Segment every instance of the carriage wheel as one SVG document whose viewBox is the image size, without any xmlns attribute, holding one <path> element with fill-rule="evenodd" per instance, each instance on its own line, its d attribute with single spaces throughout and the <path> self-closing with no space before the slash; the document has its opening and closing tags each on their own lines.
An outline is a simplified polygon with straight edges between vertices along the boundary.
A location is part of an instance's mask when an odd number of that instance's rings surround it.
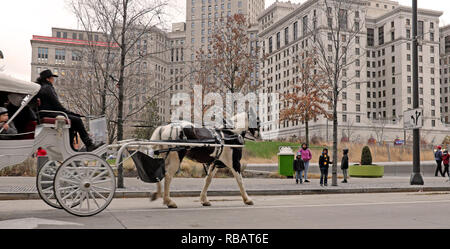
<svg viewBox="0 0 450 249">
<path fill-rule="evenodd" d="M 82 217 L 86 217 L 95 215 L 107 208 L 114 196 L 116 185 L 115 176 L 113 171 L 109 164 L 103 159 L 93 154 L 83 153 L 72 157 L 66 160 L 57 170 L 54 182 L 54 189 L 56 197 L 61 207 L 71 214 Z"/>
<path fill-rule="evenodd" d="M 44 202 L 53 208 L 62 209 L 55 197 L 53 185 L 56 172 L 61 163 L 57 161 L 48 161 L 39 171 L 36 180 L 36 187 L 39 195 Z"/>
</svg>

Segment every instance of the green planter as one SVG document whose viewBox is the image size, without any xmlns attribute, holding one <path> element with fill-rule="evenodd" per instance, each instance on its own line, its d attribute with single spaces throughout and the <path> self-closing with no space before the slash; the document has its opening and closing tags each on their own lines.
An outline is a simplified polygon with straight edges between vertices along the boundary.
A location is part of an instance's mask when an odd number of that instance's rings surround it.
<svg viewBox="0 0 450 249">
<path fill-rule="evenodd" d="M 357 165 L 359 166 L 349 166 L 349 176 L 354 177 L 361 177 L 378 178 L 383 177 L 384 173 L 384 166 L 378 166 L 374 165 L 366 166 L 361 166 Z"/>
</svg>

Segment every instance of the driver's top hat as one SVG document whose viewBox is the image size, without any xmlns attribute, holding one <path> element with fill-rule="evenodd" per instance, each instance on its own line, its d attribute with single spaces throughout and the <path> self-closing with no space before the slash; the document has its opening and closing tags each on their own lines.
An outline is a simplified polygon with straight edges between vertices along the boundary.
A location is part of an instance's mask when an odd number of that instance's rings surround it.
<svg viewBox="0 0 450 249">
<path fill-rule="evenodd" d="M 58 77 L 58 76 L 53 74 L 51 70 L 44 70 L 46 71 L 42 71 L 40 74 L 40 76 L 42 79 L 46 79 L 52 77 Z"/>
</svg>

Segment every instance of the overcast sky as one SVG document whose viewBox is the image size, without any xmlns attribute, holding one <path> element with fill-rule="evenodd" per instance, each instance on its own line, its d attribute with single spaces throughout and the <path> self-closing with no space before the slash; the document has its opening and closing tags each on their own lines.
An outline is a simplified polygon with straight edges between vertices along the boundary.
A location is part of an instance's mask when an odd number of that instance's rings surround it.
<svg viewBox="0 0 450 249">
<path fill-rule="evenodd" d="M 76 19 L 66 4 L 66 0 L 5 0 L 0 0 L 0 50 L 4 52 L 5 60 L 0 61 L 0 65 L 6 65 L 6 73 L 25 80 L 30 80 L 31 62 L 31 47 L 30 40 L 33 35 L 40 35 L 47 36 L 51 35 L 51 27 L 72 28 L 80 28 L 77 24 Z M 419 8 L 425 8 L 443 11 L 444 14 L 441 18 L 441 25 L 450 24 L 450 5 L 448 1 L 438 0 L 419 0 Z M 170 22 L 180 22 L 185 21 L 186 4 L 186 0 L 171 0 L 168 9 Z M 400 4 L 411 6 L 411 0 L 399 0 Z M 266 0 L 266 7 L 275 2 L 275 0 Z M 304 2 L 306 0 L 291 0 L 291 2 L 298 3 Z"/>
</svg>

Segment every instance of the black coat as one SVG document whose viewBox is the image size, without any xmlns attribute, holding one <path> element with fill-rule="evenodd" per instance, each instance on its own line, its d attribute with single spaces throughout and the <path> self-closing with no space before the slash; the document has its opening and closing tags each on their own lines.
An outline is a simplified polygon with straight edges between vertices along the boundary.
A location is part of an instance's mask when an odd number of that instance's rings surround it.
<svg viewBox="0 0 450 249">
<path fill-rule="evenodd" d="M 46 110 L 63 112 L 67 114 L 71 115 L 80 116 L 64 108 L 62 104 L 61 104 L 54 88 L 52 84 L 48 82 L 40 82 L 41 86 L 41 88 L 36 97 L 40 99 L 40 103 L 39 110 Z M 44 116 L 56 116 L 59 114 L 52 114 L 44 113 Z"/>
<path fill-rule="evenodd" d="M 330 160 L 330 156 L 328 155 L 327 154 L 325 159 L 325 155 L 322 154 L 319 159 L 319 167 L 322 168 L 328 168 L 331 163 L 332 165 L 332 162 Z"/>
<path fill-rule="evenodd" d="M 300 159 L 300 160 L 295 159 L 293 163 L 293 170 L 296 171 L 301 171 L 305 170 L 304 163 L 304 161 Z"/>
<path fill-rule="evenodd" d="M 349 166 L 348 155 L 344 155 L 341 162 L 341 169 L 348 169 Z"/>
</svg>

